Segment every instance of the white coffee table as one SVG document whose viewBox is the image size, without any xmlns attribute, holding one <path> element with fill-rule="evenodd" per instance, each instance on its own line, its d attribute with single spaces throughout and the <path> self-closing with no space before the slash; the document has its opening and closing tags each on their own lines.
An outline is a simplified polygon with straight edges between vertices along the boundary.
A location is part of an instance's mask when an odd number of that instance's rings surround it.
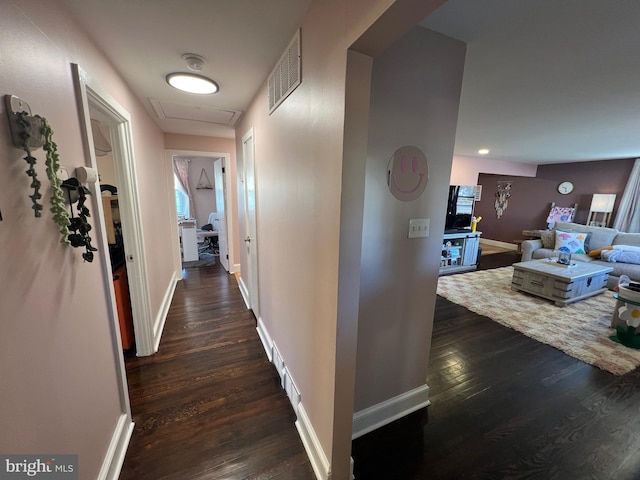
<svg viewBox="0 0 640 480">
<path fill-rule="evenodd" d="M 513 265 L 514 269 L 511 286 L 512 290 L 525 292 L 543 298 L 554 301 L 557 306 L 563 306 L 601 293 L 607 290 L 606 286 L 609 272 L 614 268 L 583 262 L 576 262 L 571 266 L 566 266 L 559 264 L 554 260 L 544 259 L 517 263 Z"/>
</svg>

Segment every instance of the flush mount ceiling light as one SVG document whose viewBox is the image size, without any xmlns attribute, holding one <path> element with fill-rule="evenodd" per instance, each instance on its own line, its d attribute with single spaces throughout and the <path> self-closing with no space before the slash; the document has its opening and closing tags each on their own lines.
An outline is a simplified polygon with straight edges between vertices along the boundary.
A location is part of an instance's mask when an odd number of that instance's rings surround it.
<svg viewBox="0 0 640 480">
<path fill-rule="evenodd" d="M 482 155 L 486 155 L 491 151 L 487 148 L 482 148 L 478 150 L 478 154 Z"/>
<path fill-rule="evenodd" d="M 177 89 L 187 92 L 197 94 L 213 94 L 219 92 L 219 87 L 216 82 L 204 76 L 190 73 L 178 72 L 167 75 L 166 80 L 168 84 Z"/>
</svg>

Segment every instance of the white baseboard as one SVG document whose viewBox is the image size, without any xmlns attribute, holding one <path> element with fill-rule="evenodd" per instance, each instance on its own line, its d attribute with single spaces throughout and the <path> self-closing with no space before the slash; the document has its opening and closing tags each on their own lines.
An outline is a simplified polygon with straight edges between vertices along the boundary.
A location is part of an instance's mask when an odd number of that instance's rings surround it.
<svg viewBox="0 0 640 480">
<path fill-rule="evenodd" d="M 100 471 L 98 475 L 98 480 L 118 480 L 124 461 L 126 453 L 134 428 L 134 424 L 127 414 L 122 413 L 119 418 L 106 454 Z"/>
<path fill-rule="evenodd" d="M 245 304 L 247 308 L 250 308 L 249 302 L 249 298 L 248 289 L 241 275 L 238 280 L 238 282 L 239 288 Z"/>
<path fill-rule="evenodd" d="M 234 273 L 241 272 L 241 264 L 239 263 L 235 264 L 230 264 L 230 267 L 231 269 L 229 273 Z"/>
<path fill-rule="evenodd" d="M 407 415 L 430 405 L 429 396 L 429 386 L 425 384 L 421 386 L 355 413 L 353 417 L 353 427 L 352 440 L 392 422 Z"/>
<path fill-rule="evenodd" d="M 165 293 L 158 315 L 154 324 L 153 337 L 154 335 L 154 353 L 158 350 L 164 327 L 168 314 L 168 313 L 178 280 L 181 279 L 181 275 L 178 279 L 175 273 Z"/>
<path fill-rule="evenodd" d="M 258 318 L 257 323 L 257 327 L 256 327 L 259 337 L 264 348 L 268 358 L 270 362 L 273 362 L 273 343 L 269 334 L 261 318 Z"/>
<path fill-rule="evenodd" d="M 516 244 L 505 242 L 481 238 L 480 241 L 480 245 L 485 244 L 515 251 L 519 248 Z"/>
<path fill-rule="evenodd" d="M 301 402 L 297 407 L 298 414 L 298 418 L 295 424 L 304 446 L 317 479 L 320 480 L 331 480 L 331 472 L 330 465 L 311 423 Z"/>
<path fill-rule="evenodd" d="M 281 386 L 286 392 L 297 418 L 295 424 L 315 473 L 319 480 L 330 480 L 330 465 L 315 432 L 315 431 L 303 407 L 301 396 L 292 376 L 288 369 L 282 356 L 260 316 L 257 322 L 257 331 L 262 344 L 269 359 L 275 366 L 278 374 L 281 380 Z"/>
</svg>

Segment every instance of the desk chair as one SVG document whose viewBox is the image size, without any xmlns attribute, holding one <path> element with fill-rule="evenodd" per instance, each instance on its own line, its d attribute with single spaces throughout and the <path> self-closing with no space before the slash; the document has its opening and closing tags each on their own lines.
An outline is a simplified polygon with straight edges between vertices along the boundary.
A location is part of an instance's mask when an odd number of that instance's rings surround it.
<svg viewBox="0 0 640 480">
<path fill-rule="evenodd" d="M 215 255 L 219 255 L 218 236 L 218 232 L 214 228 L 214 224 L 217 219 L 217 214 L 217 212 L 210 213 L 208 220 L 208 224 L 202 226 L 198 231 L 198 239 L 205 243 L 205 249 L 210 251 Z"/>
</svg>

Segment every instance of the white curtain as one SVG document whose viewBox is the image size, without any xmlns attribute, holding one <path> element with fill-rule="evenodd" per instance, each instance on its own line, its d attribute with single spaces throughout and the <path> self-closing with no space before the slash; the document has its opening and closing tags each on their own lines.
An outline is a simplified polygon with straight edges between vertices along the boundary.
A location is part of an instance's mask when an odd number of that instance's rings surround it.
<svg viewBox="0 0 640 480">
<path fill-rule="evenodd" d="M 187 195 L 189 199 L 189 212 L 191 218 L 197 218 L 195 203 L 189 187 L 188 177 L 189 179 L 189 166 L 190 160 L 183 158 L 178 157 L 174 157 L 174 170 L 178 179 L 183 190 Z"/>
<path fill-rule="evenodd" d="M 640 233 L 640 158 L 635 160 L 634 166 L 628 181 L 618 209 L 613 227 L 620 231 L 630 233 Z"/>
</svg>

